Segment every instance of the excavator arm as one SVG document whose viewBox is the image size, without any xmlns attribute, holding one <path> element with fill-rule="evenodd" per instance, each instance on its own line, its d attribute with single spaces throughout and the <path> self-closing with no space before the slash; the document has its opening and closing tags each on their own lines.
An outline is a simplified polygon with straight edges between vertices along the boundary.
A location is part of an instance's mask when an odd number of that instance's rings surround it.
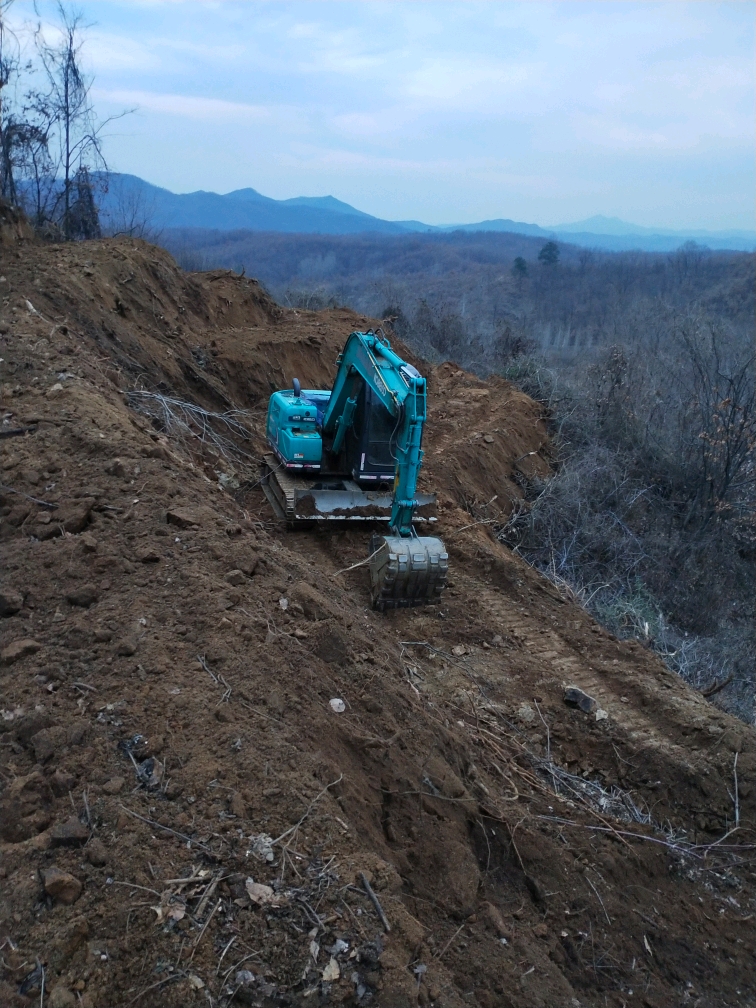
<svg viewBox="0 0 756 1008">
<path fill-rule="evenodd" d="M 347 431 L 352 424 L 362 384 L 367 384 L 396 423 L 392 444 L 395 449 L 396 475 L 389 528 L 404 539 L 412 536 L 412 522 L 418 478 L 423 456 L 421 445 L 423 428 L 426 418 L 426 381 L 414 367 L 403 360 L 375 333 L 352 332 L 337 363 L 339 367 L 329 403 L 323 418 L 322 431 L 325 438 L 332 438 L 331 451 L 336 454 L 341 450 Z"/>
</svg>

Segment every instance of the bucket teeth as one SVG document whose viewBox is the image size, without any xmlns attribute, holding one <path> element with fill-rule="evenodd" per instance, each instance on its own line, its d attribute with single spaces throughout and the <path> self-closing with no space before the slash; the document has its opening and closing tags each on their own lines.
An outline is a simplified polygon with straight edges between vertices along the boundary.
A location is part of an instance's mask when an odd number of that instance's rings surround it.
<svg viewBox="0 0 756 1008">
<path fill-rule="evenodd" d="M 371 540 L 371 554 L 375 554 L 370 561 L 371 594 L 373 608 L 380 610 L 394 608 L 418 606 L 439 601 L 446 583 L 448 567 L 448 554 L 442 541 L 434 537 L 415 537 L 406 539 L 396 536 L 376 536 Z"/>
</svg>

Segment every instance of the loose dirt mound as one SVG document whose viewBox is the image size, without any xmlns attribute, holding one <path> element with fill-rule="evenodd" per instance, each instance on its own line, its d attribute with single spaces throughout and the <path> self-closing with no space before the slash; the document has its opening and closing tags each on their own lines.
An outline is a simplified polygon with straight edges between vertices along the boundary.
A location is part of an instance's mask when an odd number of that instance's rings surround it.
<svg viewBox="0 0 756 1008">
<path fill-rule="evenodd" d="M 13 245 L 4 255 L 0 284 L 3 363 L 2 611 L 1 1004 L 97 1007 L 205 1005 L 545 1006 L 753 1005 L 754 917 L 752 854 L 756 752 L 753 730 L 713 709 L 638 644 L 618 642 L 503 546 L 464 509 L 474 503 L 506 515 L 518 493 L 517 473 L 547 473 L 549 445 L 538 406 L 504 382 L 484 383 L 447 364 L 433 371 L 424 483 L 441 491 L 439 531 L 451 551 L 452 580 L 441 608 L 381 615 L 371 612 L 364 569 L 344 570 L 366 557 L 367 533 L 287 533 L 278 526 L 254 480 L 266 397 L 296 375 L 308 386 L 329 386 L 336 354 L 350 331 L 370 322 L 345 310 L 316 313 L 282 311 L 253 281 L 222 272 L 184 276 L 166 254 L 139 241 L 115 240 L 68 246 Z M 228 412 L 222 424 L 200 411 Z"/>
</svg>

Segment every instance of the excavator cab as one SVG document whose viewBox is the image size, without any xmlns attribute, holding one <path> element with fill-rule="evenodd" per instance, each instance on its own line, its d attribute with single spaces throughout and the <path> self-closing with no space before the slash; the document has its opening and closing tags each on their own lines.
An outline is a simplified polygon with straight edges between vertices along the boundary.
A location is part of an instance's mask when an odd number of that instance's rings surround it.
<svg viewBox="0 0 756 1008">
<path fill-rule="evenodd" d="M 360 484 L 376 486 L 382 484 L 390 487 L 393 483 L 396 464 L 395 449 L 392 443 L 396 433 L 397 423 L 367 384 L 360 392 L 351 429 L 346 438 L 346 445 L 348 465 L 352 478 Z"/>
</svg>

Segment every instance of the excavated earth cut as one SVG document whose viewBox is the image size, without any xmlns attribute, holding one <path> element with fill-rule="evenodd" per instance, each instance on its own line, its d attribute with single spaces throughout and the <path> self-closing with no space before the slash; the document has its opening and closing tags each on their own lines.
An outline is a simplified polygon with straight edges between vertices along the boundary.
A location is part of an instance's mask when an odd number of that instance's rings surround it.
<svg viewBox="0 0 756 1008">
<path fill-rule="evenodd" d="M 539 406 L 501 379 L 484 382 L 448 363 L 429 370 L 430 412 L 421 490 L 438 494 L 437 534 L 449 552 L 449 584 L 439 606 L 373 612 L 366 566 L 369 529 L 286 531 L 257 483 L 267 396 L 296 376 L 326 388 L 345 337 L 371 321 L 344 309 L 315 313 L 280 309 L 254 281 L 225 272 L 185 275 L 162 250 L 128 238 L 55 247 L 35 245 L 13 220 L 1 246 L 0 325 L 2 368 L 2 524 L 0 788 L 0 1005 L 99 1008 L 196 1005 L 575 1008 L 754 1005 L 754 732 L 691 691 L 641 644 L 617 640 L 497 540 L 492 531 L 520 497 L 522 479 L 550 472 L 549 434 Z M 169 430 L 156 418 L 171 398 L 234 416 L 252 433 L 213 440 L 199 416 Z"/>
</svg>

